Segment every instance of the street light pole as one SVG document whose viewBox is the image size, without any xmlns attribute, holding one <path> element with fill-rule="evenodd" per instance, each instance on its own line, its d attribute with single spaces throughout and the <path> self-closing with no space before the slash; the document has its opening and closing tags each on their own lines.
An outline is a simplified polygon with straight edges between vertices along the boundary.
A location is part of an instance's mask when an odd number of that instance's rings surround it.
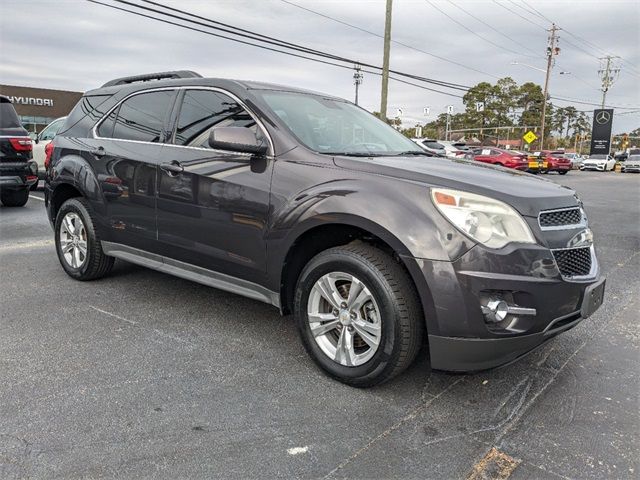
<svg viewBox="0 0 640 480">
<path fill-rule="evenodd" d="M 380 120 L 387 121 L 387 96 L 388 92 L 389 70 L 390 45 L 391 35 L 392 2 L 392 0 L 386 0 L 385 28 L 384 37 L 383 62 L 381 98 L 380 116 Z"/>
<path fill-rule="evenodd" d="M 559 49 L 556 45 L 557 39 L 556 32 L 560 29 L 553 23 L 550 31 L 549 42 L 547 48 L 547 64 L 544 88 L 541 125 L 540 146 L 541 150 L 544 149 L 546 114 L 547 101 L 550 75 L 553 65 L 553 57 L 559 53 Z"/>
</svg>

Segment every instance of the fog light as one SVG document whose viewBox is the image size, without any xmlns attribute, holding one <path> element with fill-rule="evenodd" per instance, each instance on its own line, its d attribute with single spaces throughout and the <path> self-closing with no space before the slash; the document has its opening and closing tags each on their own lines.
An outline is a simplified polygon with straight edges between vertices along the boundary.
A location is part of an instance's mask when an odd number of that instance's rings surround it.
<svg viewBox="0 0 640 480">
<path fill-rule="evenodd" d="M 515 317 L 528 315 L 535 316 L 537 312 L 535 308 L 528 308 L 511 305 L 503 299 L 490 298 L 485 305 L 481 305 L 481 309 L 487 322 L 494 323 L 499 323 L 505 320 L 510 315 Z"/>
<path fill-rule="evenodd" d="M 489 322 L 496 323 L 503 322 L 501 321 L 505 320 L 508 314 L 508 304 L 503 300 L 490 300 L 486 305 L 482 306 L 482 310 L 485 317 Z"/>
</svg>

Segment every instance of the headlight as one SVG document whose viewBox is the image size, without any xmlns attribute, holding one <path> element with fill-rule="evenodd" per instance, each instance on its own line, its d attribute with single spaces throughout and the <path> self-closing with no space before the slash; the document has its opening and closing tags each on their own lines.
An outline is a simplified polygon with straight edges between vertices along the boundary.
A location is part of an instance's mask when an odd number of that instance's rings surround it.
<svg viewBox="0 0 640 480">
<path fill-rule="evenodd" d="M 529 243 L 536 243 L 534 238 L 528 226 L 520 214 L 507 204 L 491 198 L 462 191 L 435 188 L 430 191 L 434 203 L 440 212 L 456 227 L 466 235 L 490 248 L 500 248 L 512 242 Z"/>
</svg>

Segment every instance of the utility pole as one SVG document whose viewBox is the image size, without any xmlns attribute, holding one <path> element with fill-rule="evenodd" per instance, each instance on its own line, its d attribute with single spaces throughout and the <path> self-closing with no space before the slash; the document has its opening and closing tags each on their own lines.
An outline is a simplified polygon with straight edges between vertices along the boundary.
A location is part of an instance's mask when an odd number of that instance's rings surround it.
<svg viewBox="0 0 640 480">
<path fill-rule="evenodd" d="M 381 102 L 380 113 L 380 118 L 384 121 L 386 121 L 387 107 L 388 82 L 389 80 L 389 64 L 390 50 L 391 30 L 392 8 L 392 0 L 386 0 L 385 30 L 384 35 L 383 65 L 382 78 Z"/>
<path fill-rule="evenodd" d="M 363 79 L 363 75 L 361 71 L 361 67 L 358 63 L 354 66 L 354 70 L 355 70 L 353 75 L 355 87 L 355 104 L 358 105 L 358 101 L 359 85 L 362 83 Z"/>
<path fill-rule="evenodd" d="M 553 58 L 554 56 L 559 54 L 560 49 L 557 46 L 557 42 L 558 38 L 556 34 L 561 29 L 553 23 L 549 32 L 550 32 L 546 54 L 547 56 L 547 64 L 546 73 L 543 96 L 543 101 L 541 125 L 540 146 L 540 150 L 544 149 L 545 127 L 547 99 L 548 95 L 549 81 L 552 68 L 554 63 Z"/>
<path fill-rule="evenodd" d="M 617 78 L 620 72 L 620 68 L 612 66 L 612 60 L 616 59 L 621 57 L 614 56 L 608 55 L 605 57 L 600 58 L 602 68 L 598 72 L 601 78 L 602 84 L 602 104 L 601 108 L 604 109 L 605 105 L 606 95 L 610 87 Z"/>
</svg>

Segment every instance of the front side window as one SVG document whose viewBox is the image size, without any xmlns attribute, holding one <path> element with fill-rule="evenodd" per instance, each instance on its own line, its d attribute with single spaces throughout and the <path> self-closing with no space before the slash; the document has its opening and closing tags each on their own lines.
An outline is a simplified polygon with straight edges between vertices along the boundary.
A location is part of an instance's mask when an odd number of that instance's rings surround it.
<svg viewBox="0 0 640 480">
<path fill-rule="evenodd" d="M 249 113 L 233 99 L 227 95 L 216 91 L 206 90 L 187 90 L 184 95 L 174 137 L 174 143 L 178 145 L 205 148 L 210 148 L 208 142 L 210 131 L 218 127 L 245 127 L 251 129 L 258 137 L 262 137 L 263 133 Z"/>
<path fill-rule="evenodd" d="M 101 136 L 111 136 L 116 139 L 143 141 L 156 143 L 162 141 L 163 127 L 166 115 L 174 95 L 174 91 L 156 91 L 135 95 L 125 100 L 117 110 L 117 118 L 114 111 L 101 125 L 98 130 Z M 112 135 L 108 135 L 110 127 L 110 120 L 115 118 Z"/>
<path fill-rule="evenodd" d="M 397 155 L 409 152 L 420 154 L 426 153 L 413 142 L 388 125 L 364 110 L 348 102 L 309 94 L 266 90 L 262 91 L 257 90 L 253 93 L 261 97 L 298 140 L 310 149 L 321 154 L 334 154 L 361 156 L 386 155 Z"/>
</svg>

